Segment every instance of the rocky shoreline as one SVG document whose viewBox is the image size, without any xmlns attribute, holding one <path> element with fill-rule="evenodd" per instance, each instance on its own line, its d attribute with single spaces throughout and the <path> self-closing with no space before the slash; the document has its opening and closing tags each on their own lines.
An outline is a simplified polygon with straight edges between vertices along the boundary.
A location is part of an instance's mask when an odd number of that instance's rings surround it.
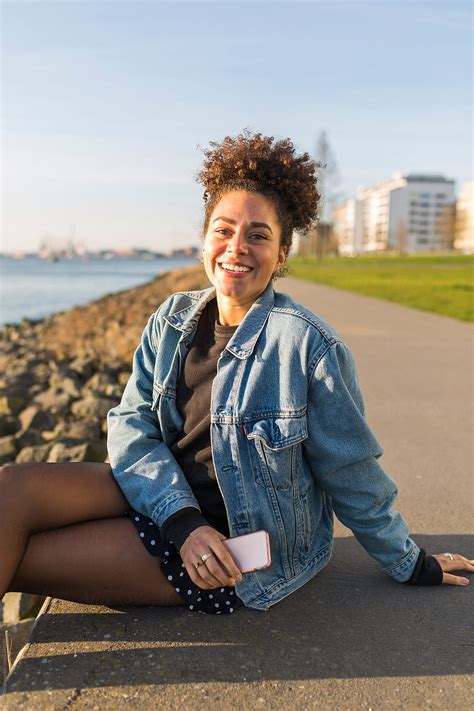
<svg viewBox="0 0 474 711">
<path fill-rule="evenodd" d="M 118 403 L 131 371 L 132 357 L 148 318 L 172 292 L 205 288 L 209 283 L 201 265 L 195 265 L 160 275 L 147 284 L 103 297 L 86 305 L 57 314 L 38 322 L 24 321 L 21 325 L 7 326 L 0 331 L 0 464 L 11 463 L 85 461 L 106 462 L 106 413 Z"/>
</svg>

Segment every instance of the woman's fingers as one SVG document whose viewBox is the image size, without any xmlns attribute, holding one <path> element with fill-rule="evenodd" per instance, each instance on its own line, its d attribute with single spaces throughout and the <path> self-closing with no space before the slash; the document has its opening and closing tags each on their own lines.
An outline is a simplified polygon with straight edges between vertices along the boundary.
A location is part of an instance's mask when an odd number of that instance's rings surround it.
<svg viewBox="0 0 474 711">
<path fill-rule="evenodd" d="M 222 586 L 234 586 L 236 582 L 242 579 L 241 573 L 227 550 L 221 541 L 226 537 L 211 527 L 204 526 L 194 530 L 180 549 L 180 553 L 189 575 L 198 586 L 204 589 L 210 589 Z M 207 558 L 202 562 L 202 556 Z"/>
<path fill-rule="evenodd" d="M 447 573 L 443 573 L 443 581 L 442 579 L 443 584 L 456 585 L 468 585 L 470 581 L 466 578 Z"/>
<path fill-rule="evenodd" d="M 445 553 L 443 554 L 437 554 L 433 556 L 438 562 L 443 571 L 443 584 L 460 585 L 469 585 L 469 578 L 454 575 L 451 573 L 461 571 L 474 572 L 474 560 L 465 557 L 459 554 Z"/>
</svg>

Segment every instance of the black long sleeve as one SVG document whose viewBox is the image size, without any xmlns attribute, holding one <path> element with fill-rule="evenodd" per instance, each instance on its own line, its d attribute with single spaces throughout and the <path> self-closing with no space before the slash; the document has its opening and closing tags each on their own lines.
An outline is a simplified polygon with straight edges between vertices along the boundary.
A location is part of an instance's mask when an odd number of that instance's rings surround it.
<svg viewBox="0 0 474 711">
<path fill-rule="evenodd" d="M 438 585 L 442 584 L 443 576 L 443 571 L 437 560 L 433 556 L 427 555 L 425 549 L 420 549 L 420 553 L 417 560 L 414 570 L 411 577 L 406 583 L 414 585 L 429 586 Z"/>
</svg>

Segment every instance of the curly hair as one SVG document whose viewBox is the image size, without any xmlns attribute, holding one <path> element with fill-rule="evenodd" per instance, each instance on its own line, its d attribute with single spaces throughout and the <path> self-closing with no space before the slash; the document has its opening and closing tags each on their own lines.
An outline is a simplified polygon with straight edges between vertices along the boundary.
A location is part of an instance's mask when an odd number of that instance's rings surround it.
<svg viewBox="0 0 474 711">
<path fill-rule="evenodd" d="M 260 133 L 252 134 L 248 129 L 235 137 L 226 136 L 222 143 L 210 142 L 210 148 L 204 150 L 205 159 L 202 168 L 196 177 L 197 182 L 203 184 L 205 209 L 203 235 L 207 230 L 210 217 L 216 205 L 225 193 L 235 190 L 242 190 L 261 194 L 272 202 L 276 210 L 281 226 L 281 244 L 287 255 L 291 246 L 294 230 L 303 235 L 310 231 L 316 222 L 319 197 L 316 185 L 317 181 L 316 172 L 320 165 L 306 153 L 297 155 L 293 144 L 290 139 L 275 141 L 274 136 L 264 136 Z"/>
</svg>

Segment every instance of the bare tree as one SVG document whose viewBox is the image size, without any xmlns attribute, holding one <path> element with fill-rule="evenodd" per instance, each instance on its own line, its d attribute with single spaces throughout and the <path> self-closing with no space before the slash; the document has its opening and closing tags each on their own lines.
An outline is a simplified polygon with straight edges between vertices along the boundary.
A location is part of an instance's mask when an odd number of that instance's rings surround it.
<svg viewBox="0 0 474 711">
<path fill-rule="evenodd" d="M 401 256 L 407 253 L 408 243 L 408 234 L 407 225 L 405 220 L 399 220 L 397 224 L 395 235 L 395 246 Z"/>
<path fill-rule="evenodd" d="M 326 131 L 322 130 L 319 135 L 316 146 L 315 157 L 320 164 L 318 171 L 318 188 L 321 196 L 320 205 L 320 222 L 327 224 L 332 222 L 332 211 L 335 206 L 338 195 L 337 188 L 340 182 L 339 172 L 334 153 L 330 145 L 329 139 Z"/>
<path fill-rule="evenodd" d="M 334 154 L 329 142 L 328 136 L 326 131 L 322 130 L 319 135 L 316 146 L 315 153 L 315 157 L 319 165 L 317 173 L 318 181 L 318 189 L 320 194 L 319 213 L 319 223 L 315 228 L 316 256 L 322 261 L 324 254 L 329 251 L 332 235 L 332 213 L 338 198 L 337 187 L 340 181 L 338 167 Z"/>
</svg>

